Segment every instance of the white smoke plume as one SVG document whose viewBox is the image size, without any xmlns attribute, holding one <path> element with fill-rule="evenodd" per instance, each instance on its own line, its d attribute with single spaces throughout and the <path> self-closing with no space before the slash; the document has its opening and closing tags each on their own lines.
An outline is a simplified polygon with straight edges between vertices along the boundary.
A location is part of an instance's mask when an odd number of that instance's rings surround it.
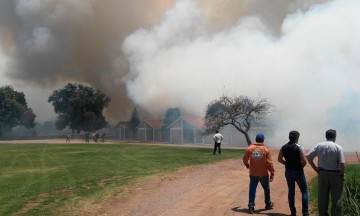
<svg viewBox="0 0 360 216">
<path fill-rule="evenodd" d="M 202 116 L 207 104 L 225 93 L 230 96 L 235 95 L 242 95 L 266 97 L 277 108 L 268 118 L 276 133 L 268 140 L 272 145 L 280 146 L 288 141 L 287 137 L 290 130 L 300 130 L 300 142 L 309 148 L 318 142 L 325 140 L 325 131 L 330 128 L 338 130 L 338 142 L 343 145 L 346 151 L 360 150 L 360 145 L 357 138 L 360 128 L 360 89 L 359 85 L 360 53 L 360 27 L 359 18 L 360 0 L 343 0 L 325 1 L 321 4 L 311 4 L 305 10 L 288 3 L 288 13 L 284 15 L 278 29 L 263 17 L 253 13 L 239 17 L 236 23 L 226 28 L 214 30 L 207 21 L 207 15 L 195 1 L 189 0 L 176 1 L 175 6 L 165 14 L 162 21 L 150 28 L 142 28 L 127 37 L 122 46 L 130 64 L 131 74 L 127 84 L 128 93 L 135 103 L 147 108 L 152 113 L 160 112 L 167 107 L 179 107 L 186 112 Z"/>
</svg>

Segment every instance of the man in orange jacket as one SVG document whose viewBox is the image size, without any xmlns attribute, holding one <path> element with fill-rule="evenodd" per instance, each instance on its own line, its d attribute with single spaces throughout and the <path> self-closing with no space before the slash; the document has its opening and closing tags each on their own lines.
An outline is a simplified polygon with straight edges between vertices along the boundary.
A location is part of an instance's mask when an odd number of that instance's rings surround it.
<svg viewBox="0 0 360 216">
<path fill-rule="evenodd" d="M 265 209 L 273 209 L 273 204 L 270 197 L 270 182 L 272 182 L 274 177 L 274 169 L 271 156 L 270 151 L 264 144 L 264 140 L 265 138 L 264 134 L 260 133 L 256 135 L 256 143 L 250 145 L 245 153 L 243 157 L 243 162 L 245 166 L 249 169 L 250 178 L 249 191 L 249 200 L 248 204 L 249 210 L 249 214 L 254 214 L 255 201 L 256 189 L 259 182 L 260 182 L 264 190 L 265 202 Z M 269 179 L 269 171 L 271 175 Z"/>
</svg>

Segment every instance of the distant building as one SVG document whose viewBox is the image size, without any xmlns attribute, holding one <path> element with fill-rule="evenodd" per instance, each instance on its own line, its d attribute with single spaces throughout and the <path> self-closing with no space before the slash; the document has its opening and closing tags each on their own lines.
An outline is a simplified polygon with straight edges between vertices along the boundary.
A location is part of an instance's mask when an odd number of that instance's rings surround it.
<svg viewBox="0 0 360 216">
<path fill-rule="evenodd" d="M 117 139 L 124 140 L 133 139 L 133 135 L 132 133 L 129 129 L 129 122 L 120 122 L 114 127 L 115 131 L 115 138 Z"/>
<path fill-rule="evenodd" d="M 158 119 L 144 119 L 137 127 L 137 139 L 141 141 L 150 141 L 148 142 L 161 141 L 162 139 L 161 129 L 162 127 L 162 120 Z"/>
<path fill-rule="evenodd" d="M 220 133 L 222 134 L 224 138 L 222 142 L 223 145 L 241 147 L 247 147 L 248 145 L 245 136 L 233 126 L 232 125 L 228 125 L 220 129 Z M 254 124 L 248 132 L 249 137 L 252 142 L 255 142 L 255 137 L 257 133 L 264 133 L 266 138 L 265 143 L 269 136 L 272 136 L 272 132 L 271 128 L 265 125 L 259 124 Z M 206 138 L 206 142 L 208 142 L 212 143 L 212 135 L 210 138 L 210 136 Z"/>
<path fill-rule="evenodd" d="M 117 139 L 116 134 L 117 131 L 113 125 L 109 125 L 104 128 L 97 130 L 96 132 L 100 135 L 104 134 L 106 138 L 107 139 L 111 139 L 109 138 L 113 139 L 113 138 Z"/>
<path fill-rule="evenodd" d="M 198 117 L 185 116 L 181 116 L 180 118 L 176 120 L 171 124 L 167 127 L 170 129 L 170 143 L 181 144 L 188 143 L 192 143 L 194 144 L 199 143 L 203 143 L 203 140 L 201 136 L 203 131 L 204 124 L 202 119 Z"/>
<path fill-rule="evenodd" d="M 202 137 L 204 123 L 202 118 L 193 116 L 187 116 L 181 116 L 167 127 L 169 130 L 169 140 L 165 139 L 165 132 L 162 127 L 163 123 L 163 119 L 144 119 L 136 128 L 135 134 L 132 134 L 129 128 L 129 122 L 119 122 L 115 127 L 115 138 L 123 140 L 131 140 L 131 139 L 148 142 L 168 142 L 176 144 L 213 144 L 213 134 Z M 244 135 L 231 125 L 228 125 L 219 129 L 224 138 L 221 144 L 228 146 L 247 147 L 247 143 Z M 264 124 L 254 124 L 248 132 L 251 141 L 254 142 L 256 134 L 260 132 L 264 133 L 267 138 L 273 136 L 272 128 Z"/>
</svg>

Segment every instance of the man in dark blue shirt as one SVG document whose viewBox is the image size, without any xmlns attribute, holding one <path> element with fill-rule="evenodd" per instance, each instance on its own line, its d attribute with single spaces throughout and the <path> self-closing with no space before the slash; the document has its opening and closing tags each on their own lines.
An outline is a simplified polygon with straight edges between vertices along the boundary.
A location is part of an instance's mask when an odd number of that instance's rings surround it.
<svg viewBox="0 0 360 216">
<path fill-rule="evenodd" d="M 297 184 L 302 194 L 302 215 L 309 215 L 308 208 L 308 190 L 305 176 L 303 168 L 307 162 L 303 148 L 298 142 L 300 134 L 298 131 L 291 131 L 289 134 L 289 142 L 282 147 L 279 153 L 278 158 L 279 162 L 285 165 L 285 176 L 287 181 L 288 187 L 288 201 L 292 216 L 296 216 L 296 210 L 294 197 L 295 195 L 295 181 Z"/>
</svg>

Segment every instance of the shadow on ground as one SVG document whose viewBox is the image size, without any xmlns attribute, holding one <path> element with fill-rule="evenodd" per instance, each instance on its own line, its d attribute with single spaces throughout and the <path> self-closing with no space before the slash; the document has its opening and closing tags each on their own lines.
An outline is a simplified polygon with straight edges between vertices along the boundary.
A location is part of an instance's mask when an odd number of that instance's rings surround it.
<svg viewBox="0 0 360 216">
<path fill-rule="evenodd" d="M 265 212 L 269 210 L 263 209 L 256 209 L 254 212 L 254 214 L 258 214 L 272 216 L 287 216 L 287 214 L 279 213 L 273 213 Z M 246 213 L 247 215 L 248 211 L 248 208 L 245 208 L 235 207 L 231 209 L 232 211 L 242 213 Z"/>
</svg>

